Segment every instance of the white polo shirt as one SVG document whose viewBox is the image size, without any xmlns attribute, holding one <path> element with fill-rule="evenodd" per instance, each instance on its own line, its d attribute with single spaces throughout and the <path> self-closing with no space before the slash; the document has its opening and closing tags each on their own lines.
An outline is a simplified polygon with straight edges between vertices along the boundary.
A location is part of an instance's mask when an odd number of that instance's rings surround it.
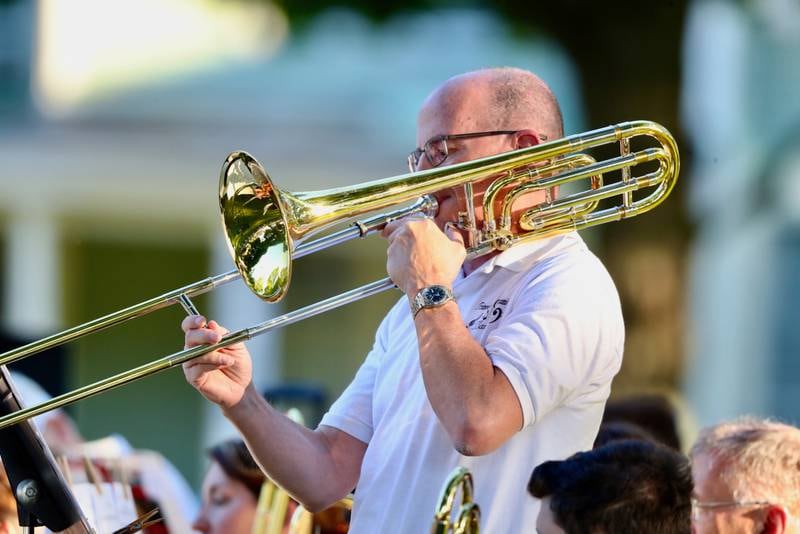
<svg viewBox="0 0 800 534">
<path fill-rule="evenodd" d="M 575 232 L 561 236 L 517 245 L 491 259 L 469 275 L 454 281 L 453 290 L 462 316 L 471 334 L 480 342 L 495 366 L 504 372 L 516 392 L 524 415 L 524 427 L 500 448 L 485 456 L 469 457 L 459 455 L 433 411 L 426 394 L 420 367 L 416 332 L 406 296 L 402 297 L 380 324 L 373 348 L 351 383 L 320 423 L 339 429 L 368 444 L 356 491 L 350 533 L 428 533 L 441 487 L 455 466 L 464 466 L 472 472 L 475 482 L 475 500 L 482 510 L 481 530 L 493 534 L 533 532 L 538 511 L 538 501 L 527 494 L 527 484 L 534 467 L 546 460 L 561 459 L 593 445 L 613 377 L 620 369 L 625 331 L 617 291 L 605 268 Z"/>
</svg>

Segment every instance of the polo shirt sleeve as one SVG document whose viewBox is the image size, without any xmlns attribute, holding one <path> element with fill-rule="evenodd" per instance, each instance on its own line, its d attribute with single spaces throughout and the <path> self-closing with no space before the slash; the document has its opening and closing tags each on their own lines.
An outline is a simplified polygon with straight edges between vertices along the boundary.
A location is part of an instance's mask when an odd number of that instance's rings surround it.
<svg viewBox="0 0 800 534">
<path fill-rule="evenodd" d="M 624 330 L 619 299 L 614 285 L 604 267 L 589 265 L 589 268 L 565 269 L 526 281 L 511 302 L 502 321 L 487 337 L 484 348 L 496 367 L 504 373 L 515 391 L 522 409 L 525 426 L 531 425 L 553 409 L 580 395 L 582 388 L 609 383 L 621 365 Z"/>
<path fill-rule="evenodd" d="M 374 431 L 372 403 L 377 373 L 385 353 L 386 343 L 387 317 L 378 329 L 373 347 L 352 381 L 323 417 L 319 424 L 336 428 L 352 436 L 366 444 L 370 442 Z"/>
</svg>

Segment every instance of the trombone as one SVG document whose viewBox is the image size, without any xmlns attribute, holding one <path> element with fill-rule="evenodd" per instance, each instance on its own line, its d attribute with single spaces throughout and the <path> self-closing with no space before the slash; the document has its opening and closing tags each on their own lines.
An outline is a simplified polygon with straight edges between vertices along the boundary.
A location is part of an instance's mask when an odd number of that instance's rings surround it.
<svg viewBox="0 0 800 534">
<path fill-rule="evenodd" d="M 459 164 L 367 182 L 354 186 L 320 191 L 292 193 L 278 189 L 262 166 L 246 152 L 233 152 L 224 162 L 220 176 L 219 201 L 225 236 L 237 270 L 198 282 L 0 355 L 1 366 L 109 326 L 178 302 L 190 313 L 197 313 L 189 297 L 241 277 L 250 289 L 265 301 L 274 302 L 285 296 L 291 277 L 292 259 L 378 230 L 395 217 L 421 212 L 429 215 L 437 210 L 430 200 L 419 200 L 413 206 L 355 222 L 350 228 L 307 243 L 306 239 L 335 225 L 380 210 L 392 208 L 447 188 L 463 187 L 467 204 L 456 225 L 467 234 L 468 257 L 475 257 L 519 243 L 633 217 L 656 207 L 671 193 L 679 173 L 679 156 L 676 141 L 663 126 L 644 120 L 617 124 L 538 145 Z M 226 335 L 218 344 L 188 348 L 58 396 L 46 402 L 0 417 L 0 429 L 175 366 L 204 354 L 305 319 L 395 287 L 388 277 Z M 587 180 L 589 188 L 555 199 L 548 194 L 545 202 L 522 213 L 516 230 L 511 219 L 514 201 L 522 195 Z M 473 184 L 492 178 L 483 198 L 484 225 L 477 224 L 473 202 Z M 599 162 L 581 151 L 611 144 L 619 145 L 619 155 Z M 632 151 L 631 139 L 648 139 L 656 145 Z M 601 200 L 619 196 L 620 204 L 598 210 Z M 608 173 L 618 172 L 621 179 L 604 184 Z M 646 168 L 642 174 L 633 174 L 641 165 Z"/>
</svg>

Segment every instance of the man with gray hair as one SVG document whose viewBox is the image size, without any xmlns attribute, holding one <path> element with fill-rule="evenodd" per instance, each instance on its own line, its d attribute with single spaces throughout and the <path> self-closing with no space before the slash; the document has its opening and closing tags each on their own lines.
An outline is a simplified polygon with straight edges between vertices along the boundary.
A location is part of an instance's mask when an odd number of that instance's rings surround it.
<svg viewBox="0 0 800 534">
<path fill-rule="evenodd" d="M 692 518 L 693 530 L 696 534 L 761 533 L 800 533 L 800 429 L 786 424 L 752 418 L 743 418 L 704 429 L 691 451 L 692 470 L 695 487 L 695 494 L 692 501 Z"/>
</svg>

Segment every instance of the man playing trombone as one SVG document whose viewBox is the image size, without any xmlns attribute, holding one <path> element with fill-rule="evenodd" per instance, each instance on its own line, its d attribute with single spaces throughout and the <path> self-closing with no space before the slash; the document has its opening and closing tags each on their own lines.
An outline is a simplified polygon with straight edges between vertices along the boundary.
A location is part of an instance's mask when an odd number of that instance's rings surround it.
<svg viewBox="0 0 800 534">
<path fill-rule="evenodd" d="M 543 461 L 563 458 L 592 446 L 612 380 L 621 365 L 624 334 L 619 298 L 608 273 L 575 232 L 519 244 L 506 250 L 468 259 L 464 246 L 472 239 L 460 215 L 467 208 L 464 186 L 436 193 L 439 209 L 433 220 L 415 217 L 389 223 L 383 233 L 389 242 L 387 271 L 404 295 L 386 316 L 377 331 L 374 346 L 351 383 L 314 431 L 297 425 L 267 404 L 252 385 L 250 356 L 242 343 L 221 349 L 183 364 L 187 380 L 211 401 L 217 403 L 242 434 L 257 461 L 270 477 L 311 510 L 322 509 L 357 487 L 351 532 L 427 532 L 441 484 L 456 465 L 467 467 L 475 477 L 475 499 L 482 508 L 482 526 L 486 532 L 526 532 L 536 521 L 538 502 L 528 497 L 525 489 L 533 468 Z M 417 148 L 408 158 L 413 171 L 454 164 L 539 144 L 562 136 L 561 113 L 549 88 L 534 74 L 517 69 L 485 69 L 451 78 L 429 96 L 418 115 Z M 198 315 L 185 318 L 186 347 L 216 343 L 227 330 Z M 521 197 L 513 205 L 512 216 L 549 200 L 550 191 L 539 190 Z M 475 222 L 482 227 L 482 198 L 490 180 L 473 184 Z"/>
</svg>

